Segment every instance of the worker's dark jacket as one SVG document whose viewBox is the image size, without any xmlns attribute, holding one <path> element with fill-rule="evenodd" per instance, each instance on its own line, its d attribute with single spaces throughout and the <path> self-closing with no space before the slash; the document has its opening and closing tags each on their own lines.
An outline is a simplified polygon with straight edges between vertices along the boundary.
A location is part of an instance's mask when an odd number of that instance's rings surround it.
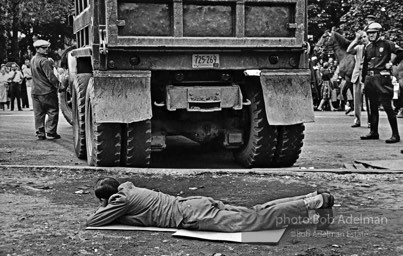
<svg viewBox="0 0 403 256">
<path fill-rule="evenodd" d="M 57 92 L 59 82 L 53 71 L 53 66 L 51 62 L 42 54 L 37 53 L 31 60 L 31 67 L 33 82 L 32 91 L 30 92 L 34 95 L 45 95 L 53 92 Z"/>
</svg>

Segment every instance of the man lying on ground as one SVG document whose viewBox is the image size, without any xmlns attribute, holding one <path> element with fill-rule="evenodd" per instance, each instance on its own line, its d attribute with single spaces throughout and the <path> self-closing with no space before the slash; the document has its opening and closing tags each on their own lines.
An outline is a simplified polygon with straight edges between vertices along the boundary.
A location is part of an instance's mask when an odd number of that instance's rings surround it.
<svg viewBox="0 0 403 256">
<path fill-rule="evenodd" d="M 176 197 L 147 189 L 134 186 L 131 182 L 120 183 L 114 178 L 106 177 L 98 180 L 95 187 L 95 194 L 102 204 L 93 215 L 87 220 L 87 226 L 102 226 L 114 223 L 128 225 L 154 227 L 187 229 L 208 231 L 231 232 L 254 231 L 283 228 L 289 224 L 301 224 L 309 218 L 309 211 L 316 211 L 320 217 L 318 226 L 327 227 L 333 219 L 332 207 L 334 203 L 334 197 L 328 192 L 316 191 L 306 195 L 280 199 L 253 206 L 252 208 L 228 205 L 208 197 L 197 196 L 187 197 Z"/>
</svg>

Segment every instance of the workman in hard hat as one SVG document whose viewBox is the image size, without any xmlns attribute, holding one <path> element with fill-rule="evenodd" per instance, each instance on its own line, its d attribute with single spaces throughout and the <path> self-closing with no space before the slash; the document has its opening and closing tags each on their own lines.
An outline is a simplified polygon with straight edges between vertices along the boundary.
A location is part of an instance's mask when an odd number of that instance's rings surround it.
<svg viewBox="0 0 403 256">
<path fill-rule="evenodd" d="M 52 139 L 59 139 L 60 135 L 57 132 L 57 128 L 59 117 L 58 91 L 59 87 L 59 79 L 55 76 L 53 64 L 47 57 L 50 45 L 50 42 L 43 40 L 36 40 L 33 45 L 36 50 L 36 55 L 31 60 L 31 67 L 33 84 L 31 93 L 32 97 L 35 122 L 36 135 L 39 140 L 43 140 L 47 138 Z M 45 123 L 46 115 L 47 116 L 46 125 Z"/>
<path fill-rule="evenodd" d="M 366 31 L 370 42 L 365 48 L 363 69 L 364 85 L 364 91 L 370 102 L 371 115 L 370 126 L 370 133 L 360 138 L 363 140 L 368 140 L 379 139 L 378 127 L 379 119 L 379 106 L 381 103 L 387 115 L 392 131 L 392 136 L 384 142 L 389 143 L 396 143 L 400 141 L 396 116 L 396 114 L 392 108 L 393 88 L 391 77 L 391 71 L 392 65 L 397 65 L 403 58 L 403 49 L 394 43 L 381 37 L 382 25 L 374 21 L 373 23 L 369 24 Z M 392 53 L 396 54 L 396 56 L 392 61 Z"/>
</svg>

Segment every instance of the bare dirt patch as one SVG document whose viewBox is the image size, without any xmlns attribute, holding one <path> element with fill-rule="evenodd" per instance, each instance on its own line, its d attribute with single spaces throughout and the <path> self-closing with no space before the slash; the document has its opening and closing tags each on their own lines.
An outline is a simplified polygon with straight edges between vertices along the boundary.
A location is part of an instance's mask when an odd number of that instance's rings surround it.
<svg viewBox="0 0 403 256">
<path fill-rule="evenodd" d="M 212 242 L 171 237 L 171 233 L 144 232 L 88 231 L 84 229 L 85 219 L 96 209 L 97 203 L 91 192 L 91 186 L 98 177 L 112 174 L 102 171 L 87 171 L 50 168 L 23 169 L 9 168 L 0 168 L 2 179 L 0 186 L 0 220 L 1 224 L 0 243 L 0 255 L 216 255 L 288 255 L 396 255 L 403 254 L 402 229 L 403 189 L 399 182 L 403 175 L 360 175 L 354 174 L 344 175 L 324 173 L 302 173 L 290 176 L 280 175 L 233 174 L 223 173 L 186 176 L 126 174 L 122 173 L 115 175 L 121 181 L 130 180 L 138 186 L 157 190 L 174 195 L 188 196 L 195 195 L 211 196 L 230 203 L 248 206 L 268 200 L 310 192 L 319 187 L 327 187 L 336 195 L 336 222 L 328 231 L 317 231 L 314 226 L 288 228 L 278 246 Z M 375 222 L 385 218 L 387 223 Z M 198 190 L 188 190 L 196 186 Z"/>
</svg>

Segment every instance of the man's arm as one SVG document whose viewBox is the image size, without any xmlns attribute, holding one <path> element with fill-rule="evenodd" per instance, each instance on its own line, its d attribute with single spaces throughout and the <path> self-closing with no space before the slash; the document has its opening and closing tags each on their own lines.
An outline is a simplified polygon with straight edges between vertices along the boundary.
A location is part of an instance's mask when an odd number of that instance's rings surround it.
<svg viewBox="0 0 403 256">
<path fill-rule="evenodd" d="M 350 54 L 355 55 L 357 52 L 356 46 L 359 44 L 361 36 L 361 34 L 362 33 L 358 32 L 357 31 L 355 39 L 350 43 L 346 51 L 346 52 Z"/>
<path fill-rule="evenodd" d="M 396 56 L 392 61 L 393 65 L 398 65 L 403 59 L 403 49 L 399 46 L 396 44 L 392 42 L 390 42 L 391 46 L 392 54 L 393 52 Z"/>
<path fill-rule="evenodd" d="M 22 72 L 21 71 L 17 71 L 20 79 L 19 85 L 20 84 L 24 83 L 23 82 L 24 76 Z"/>
<path fill-rule="evenodd" d="M 89 226 L 103 226 L 108 224 L 112 222 L 118 218 L 124 215 L 127 210 L 129 206 L 129 205 L 125 196 L 121 194 L 115 194 L 109 199 L 109 203 L 105 206 L 107 207 L 101 206 L 92 216 L 91 215 L 87 221 L 86 225 Z"/>
<path fill-rule="evenodd" d="M 55 75 L 53 70 L 53 66 L 49 60 L 45 60 L 41 63 L 42 69 L 47 78 L 53 86 L 57 89 L 59 88 L 59 81 Z"/>
</svg>

